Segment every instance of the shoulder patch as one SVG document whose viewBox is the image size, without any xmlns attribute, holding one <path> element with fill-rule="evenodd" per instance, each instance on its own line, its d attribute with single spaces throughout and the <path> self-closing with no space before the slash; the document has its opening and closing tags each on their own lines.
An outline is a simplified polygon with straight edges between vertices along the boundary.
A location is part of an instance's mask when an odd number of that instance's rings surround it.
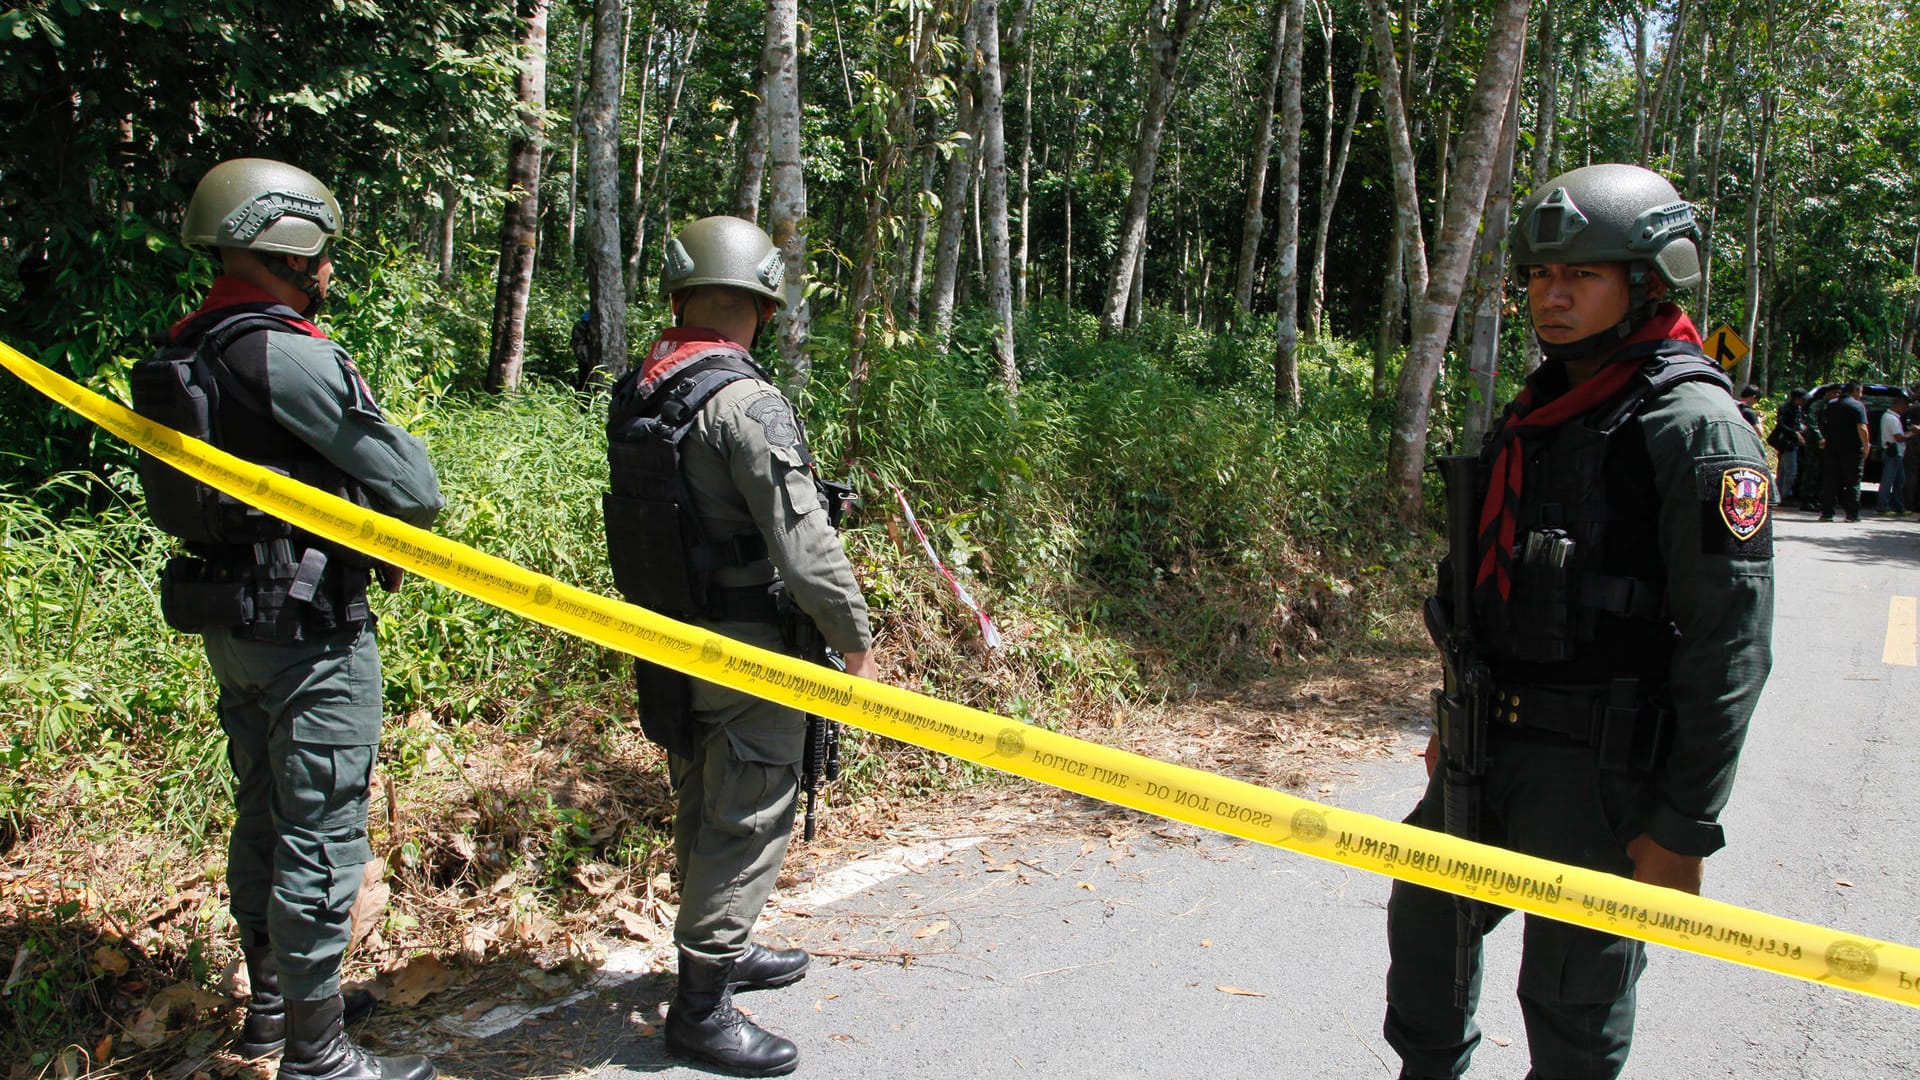
<svg viewBox="0 0 1920 1080">
<path fill-rule="evenodd" d="M 745 410 L 746 415 L 761 425 L 765 431 L 768 444 L 777 447 L 788 447 L 796 445 L 800 439 L 800 430 L 790 405 L 779 392 L 769 392 L 762 395 L 748 405 Z"/>
<path fill-rule="evenodd" d="M 1770 558 L 1772 554 L 1771 521 L 1769 509 L 1772 482 L 1767 470 L 1747 462 L 1720 460 L 1702 461 L 1698 466 L 1702 503 L 1702 553 L 1745 558 Z"/>
</svg>

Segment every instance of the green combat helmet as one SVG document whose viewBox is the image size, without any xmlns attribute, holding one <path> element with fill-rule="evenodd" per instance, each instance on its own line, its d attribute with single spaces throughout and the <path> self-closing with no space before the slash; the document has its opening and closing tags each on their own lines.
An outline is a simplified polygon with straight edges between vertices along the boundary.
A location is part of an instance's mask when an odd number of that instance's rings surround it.
<svg viewBox="0 0 1920 1080">
<path fill-rule="evenodd" d="M 1627 265 L 1631 299 L 1626 317 L 1616 326 L 1576 342 L 1555 345 L 1541 340 L 1543 353 L 1555 359 L 1581 359 L 1596 354 L 1632 335 L 1651 317 L 1657 304 L 1648 294 L 1649 273 L 1657 273 L 1670 289 L 1687 289 L 1699 284 L 1702 274 L 1698 243 L 1699 230 L 1691 207 L 1664 177 L 1636 165 L 1612 163 L 1581 167 L 1549 179 L 1522 204 L 1508 237 L 1512 260 L 1524 284 L 1528 267 L 1543 264 L 1590 264 L 1619 262 Z"/>
<path fill-rule="evenodd" d="M 310 301 L 308 314 L 318 307 L 321 297 L 319 282 L 312 274 L 294 270 L 286 262 L 284 256 L 319 257 L 340 230 L 340 206 L 328 187 L 303 169 L 268 159 L 241 158 L 222 162 L 207 172 L 194 190 L 182 229 L 182 241 L 191 248 L 240 248 L 254 253 L 269 271 L 305 293 Z"/>
<path fill-rule="evenodd" d="M 667 243 L 662 275 L 662 296 L 667 297 L 699 285 L 722 285 L 740 288 L 783 305 L 784 262 L 781 253 L 766 233 L 751 222 L 731 216 L 710 216 L 690 223 Z"/>
<path fill-rule="evenodd" d="M 1697 244 L 1698 230 L 1691 207 L 1664 178 L 1647 169 L 1627 164 L 1599 164 L 1576 169 L 1552 178 L 1523 202 L 1509 239 L 1515 267 L 1543 264 L 1627 262 L 1642 275 L 1651 268 L 1674 289 L 1691 288 L 1700 281 L 1701 269 Z"/>
</svg>

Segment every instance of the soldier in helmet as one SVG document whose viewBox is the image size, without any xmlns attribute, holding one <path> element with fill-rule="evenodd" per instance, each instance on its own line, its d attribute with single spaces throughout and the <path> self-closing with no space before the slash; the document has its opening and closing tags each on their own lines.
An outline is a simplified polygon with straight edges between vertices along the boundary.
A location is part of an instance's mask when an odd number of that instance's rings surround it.
<svg viewBox="0 0 1920 1080">
<path fill-rule="evenodd" d="M 1760 438 L 1737 410 L 1724 374 L 1702 356 L 1698 331 L 1666 295 L 1700 280 L 1693 210 L 1662 177 L 1634 165 L 1604 164 L 1574 170 L 1545 182 L 1521 207 L 1509 241 L 1545 362 L 1527 381 L 1476 459 L 1451 474 L 1477 478 L 1463 505 L 1468 550 L 1452 550 L 1441 576 L 1455 586 L 1428 604 L 1449 643 L 1449 690 L 1441 696 L 1441 733 L 1428 748 L 1429 788 L 1408 821 L 1440 830 L 1460 807 L 1453 831 L 1511 849 L 1697 894 L 1705 857 L 1724 845 L 1720 825 L 1748 722 L 1769 670 L 1772 595 L 1769 475 Z M 1396 881 L 1388 908 L 1387 1039 L 1403 1060 L 1402 1078 L 1462 1077 L 1480 1036 L 1473 1018 L 1480 989 L 1481 934 L 1510 912 Z M 1646 963 L 1640 942 L 1527 915 L 1518 991 L 1536 1078 L 1617 1077 L 1631 1048 L 1635 983 Z"/>
<path fill-rule="evenodd" d="M 705 626 L 726 637 L 797 655 L 793 616 L 808 618 L 827 646 L 843 654 L 848 674 L 873 677 L 867 608 L 836 530 L 837 500 L 819 479 L 796 411 L 747 352 L 782 303 L 782 257 L 764 232 L 745 220 L 721 216 L 694 221 L 669 240 L 662 278 L 676 323 L 613 390 L 608 427 L 611 489 L 605 504 L 610 559 L 617 585 L 635 603 Z M 794 1069 L 799 1051 L 792 1042 L 752 1024 L 732 1003 L 732 993 L 784 986 L 803 978 L 809 959 L 803 950 L 772 950 L 751 941 L 749 935 L 778 876 L 794 818 L 807 718 L 798 711 L 637 661 L 636 672 L 643 729 L 666 748 L 676 797 L 675 850 L 682 895 L 675 930 L 680 980 L 664 1028 L 668 1050 L 744 1075 L 775 1075 Z"/>
<path fill-rule="evenodd" d="M 140 466 L 148 510 L 164 530 L 184 540 L 182 553 L 168 562 L 162 581 L 161 614 L 177 630 L 200 635 L 219 689 L 218 711 L 235 777 L 236 818 L 230 838 L 227 880 L 252 992 L 237 1049 L 250 1059 L 280 1052 L 282 1080 L 427 1080 L 437 1072 L 421 1055 L 373 1058 L 349 1039 L 343 1025 L 372 1006 L 365 994 L 343 1000 L 339 968 L 350 937 L 350 912 L 371 854 L 367 832 L 368 790 L 382 723 L 383 683 L 367 588 L 376 568 L 389 589 L 399 586 L 399 573 L 252 509 L 152 458 Z M 136 366 L 131 382 L 137 411 L 251 461 L 420 526 L 430 525 L 444 503 L 421 441 L 387 422 L 348 355 L 313 323 L 332 281 L 331 242 L 340 230 L 340 207 L 327 187 L 305 171 L 276 161 L 235 158 L 210 169 L 193 193 L 182 233 L 186 245 L 212 251 L 222 270 L 196 310 L 170 327 L 156 356 Z"/>
</svg>

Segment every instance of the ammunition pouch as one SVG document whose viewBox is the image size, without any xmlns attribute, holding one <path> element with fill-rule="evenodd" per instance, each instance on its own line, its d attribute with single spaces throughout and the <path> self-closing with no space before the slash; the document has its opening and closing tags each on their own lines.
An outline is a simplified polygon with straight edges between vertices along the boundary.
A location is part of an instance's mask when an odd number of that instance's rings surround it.
<svg viewBox="0 0 1920 1080">
<path fill-rule="evenodd" d="M 1604 771 L 1649 774 L 1663 757 L 1671 738 L 1671 708 L 1662 696 L 1644 693 L 1642 680 L 1624 677 L 1598 687 L 1560 687 L 1501 684 L 1495 688 L 1490 727 L 1493 732 L 1542 732 L 1594 750 Z"/>
<path fill-rule="evenodd" d="M 226 551 L 204 557 L 178 556 L 168 560 L 162 573 L 160 605 L 163 618 L 169 627 L 184 633 L 201 634 L 216 628 L 230 629 L 236 638 L 270 644 L 290 644 L 361 626 L 371 617 L 367 601 L 367 568 L 331 559 L 320 547 L 308 547 L 295 561 L 291 544 L 283 539 L 255 544 L 241 552 Z"/>
</svg>

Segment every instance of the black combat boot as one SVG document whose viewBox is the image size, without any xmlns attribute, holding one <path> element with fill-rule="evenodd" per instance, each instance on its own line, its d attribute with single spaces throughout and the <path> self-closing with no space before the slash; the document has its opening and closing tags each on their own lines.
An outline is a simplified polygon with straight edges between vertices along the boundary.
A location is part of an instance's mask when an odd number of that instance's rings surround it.
<svg viewBox="0 0 1920 1080">
<path fill-rule="evenodd" d="M 750 941 L 746 951 L 733 964 L 729 978 L 729 989 L 736 993 L 784 987 L 805 978 L 810 959 L 809 955 L 802 949 L 773 950 Z"/>
<path fill-rule="evenodd" d="M 765 1031 L 747 1019 L 732 1004 L 729 980 L 733 964 L 702 961 L 681 951 L 678 989 L 667 1014 L 664 1043 L 672 1054 L 692 1058 L 743 1076 L 772 1076 L 790 1072 L 797 1066 L 798 1052 L 794 1042 Z"/>
<path fill-rule="evenodd" d="M 251 991 L 241 1034 L 233 1049 L 240 1056 L 250 1061 L 280 1052 L 284 1045 L 286 1035 L 284 1002 L 279 987 L 277 958 L 269 945 L 256 940 L 243 930 L 243 956 L 248 972 Z M 343 995 L 343 1026 L 352 1026 L 367 1018 L 375 1008 L 376 1000 L 366 990 L 352 990 Z"/>
<path fill-rule="evenodd" d="M 415 1054 L 377 1058 L 351 1041 L 344 1032 L 342 997 L 338 995 L 312 1002 L 286 1001 L 287 1040 L 277 1075 L 283 1080 L 434 1080 L 438 1071 L 426 1057 Z"/>
</svg>

